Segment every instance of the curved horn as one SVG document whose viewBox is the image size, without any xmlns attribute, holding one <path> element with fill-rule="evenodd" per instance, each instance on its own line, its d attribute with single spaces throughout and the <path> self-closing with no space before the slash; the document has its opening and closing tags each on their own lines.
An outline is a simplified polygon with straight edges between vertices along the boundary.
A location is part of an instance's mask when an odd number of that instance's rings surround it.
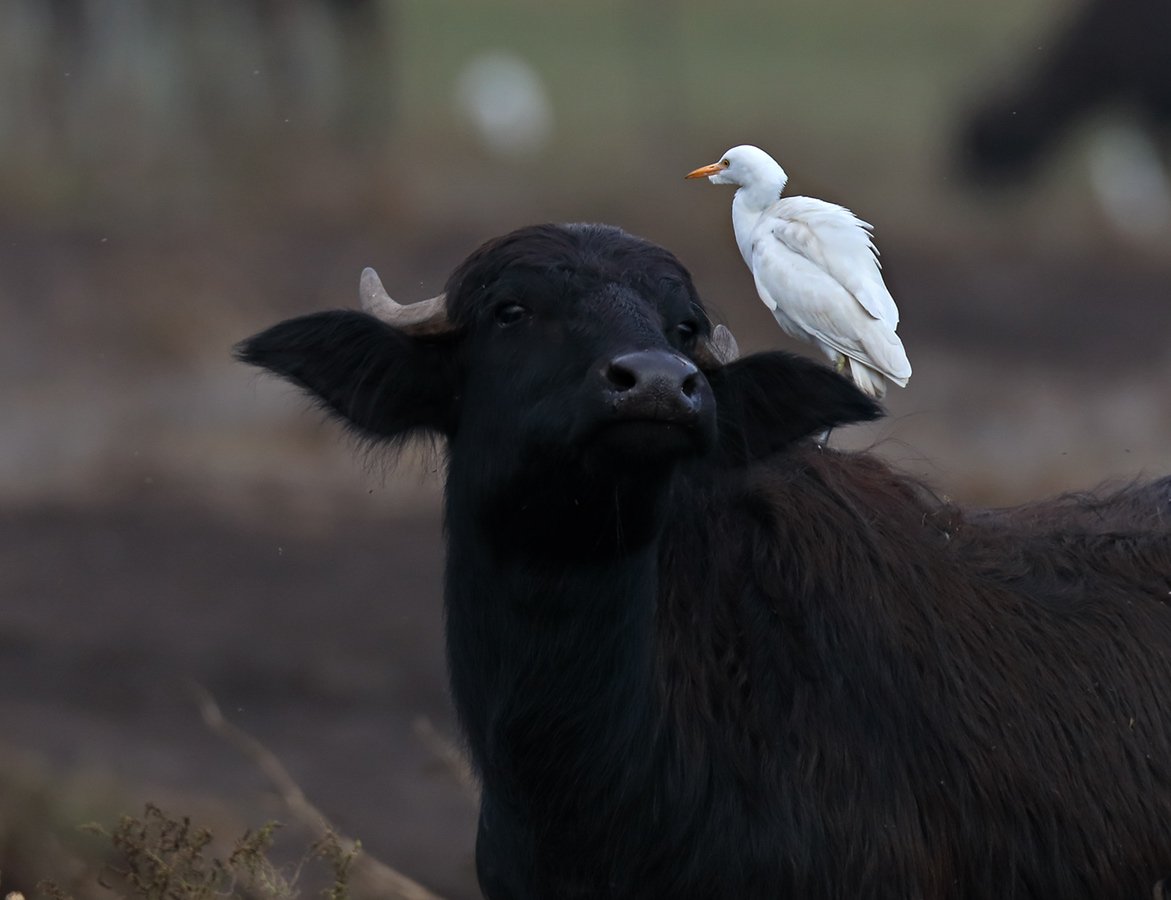
<svg viewBox="0 0 1171 900">
<path fill-rule="evenodd" d="M 448 319 L 445 293 L 426 300 L 407 305 L 399 304 L 388 295 L 379 277 L 373 268 L 367 267 L 362 271 L 359 290 L 362 309 L 369 314 L 399 329 L 416 334 L 438 334 L 452 330 L 453 326 Z"/>
<path fill-rule="evenodd" d="M 713 330 L 710 336 L 698 343 L 693 353 L 694 357 L 702 369 L 714 369 L 728 364 L 739 358 L 740 353 L 738 345 L 731 331 L 722 324 L 717 324 Z"/>
</svg>

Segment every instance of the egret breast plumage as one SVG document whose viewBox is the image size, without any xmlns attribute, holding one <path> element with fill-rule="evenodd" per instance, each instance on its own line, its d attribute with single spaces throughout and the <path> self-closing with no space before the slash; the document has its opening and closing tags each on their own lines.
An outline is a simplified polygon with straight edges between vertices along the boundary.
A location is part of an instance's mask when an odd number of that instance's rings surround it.
<svg viewBox="0 0 1171 900">
<path fill-rule="evenodd" d="M 712 183 L 738 185 L 732 206 L 733 227 L 738 247 L 753 276 L 760 297 L 786 334 L 817 346 L 842 373 L 847 370 L 856 385 L 871 397 L 883 397 L 888 381 L 905 387 L 912 369 L 897 331 L 899 311 L 883 280 L 870 225 L 842 206 L 807 197 L 780 197 L 788 176 L 774 159 L 758 147 L 743 144 L 729 150 L 719 161 L 688 173 L 687 178 L 707 177 Z"/>
</svg>

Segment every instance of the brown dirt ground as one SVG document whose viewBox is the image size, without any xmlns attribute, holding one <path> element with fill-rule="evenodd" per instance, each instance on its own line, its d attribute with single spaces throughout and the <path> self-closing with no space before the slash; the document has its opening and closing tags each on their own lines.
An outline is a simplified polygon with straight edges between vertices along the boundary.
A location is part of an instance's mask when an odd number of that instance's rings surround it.
<svg viewBox="0 0 1171 900">
<path fill-rule="evenodd" d="M 120 780 L 131 794 L 149 798 L 151 788 L 230 798 L 259 821 L 288 816 L 267 797 L 270 787 L 253 764 L 204 728 L 186 685 L 193 680 L 211 691 L 228 717 L 266 743 L 285 763 L 306 792 L 345 833 L 359 837 L 368 851 L 450 897 L 474 896 L 471 862 L 475 803 L 413 726 L 424 716 L 443 734 L 455 734 L 446 698 L 442 640 L 440 528 L 434 516 L 400 519 L 365 515 L 331 524 L 328 534 L 306 535 L 303 528 L 278 522 L 243 524 L 237 519 L 159 497 L 83 509 L 58 506 L 6 510 L 0 514 L 0 569 L 5 599 L 0 647 L 0 717 L 11 740 L 35 749 L 63 771 L 83 769 Z"/>
</svg>

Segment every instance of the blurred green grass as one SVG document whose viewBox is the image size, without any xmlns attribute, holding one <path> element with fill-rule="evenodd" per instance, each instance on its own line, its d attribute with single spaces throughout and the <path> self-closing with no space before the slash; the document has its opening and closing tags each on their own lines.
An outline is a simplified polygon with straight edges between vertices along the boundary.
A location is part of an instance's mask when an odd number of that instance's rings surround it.
<svg viewBox="0 0 1171 900">
<path fill-rule="evenodd" d="M 466 59 L 486 48 L 511 49 L 530 61 L 546 80 L 558 118 L 553 147 L 539 162 L 527 164 L 513 186 L 548 199 L 555 208 L 580 203 L 602 207 L 610 217 L 628 211 L 641 226 L 640 208 L 663 209 L 668 220 L 697 195 L 683 190 L 679 176 L 738 142 L 756 142 L 770 150 L 789 168 L 794 188 L 865 209 L 887 229 L 914 238 L 980 226 L 982 206 L 954 184 L 948 146 L 961 113 L 1006 70 L 1011 70 L 1029 45 L 1068 4 L 1055 0 L 971 4 L 912 1 L 867 3 L 842 0 L 788 2 L 540 4 L 529 2 L 482 4 L 443 0 L 403 3 L 403 131 L 398 135 L 409 174 L 426 158 L 445 159 L 447 171 L 462 167 L 486 179 L 444 93 Z"/>
<path fill-rule="evenodd" d="M 701 3 L 696 0 L 543 4 L 527 0 L 483 4 L 472 0 L 383 0 L 379 27 L 356 39 L 307 2 L 278 27 L 243 13 L 241 4 L 125 3 L 118 8 L 93 0 L 80 41 L 62 43 L 38 3 L 6 4 L 0 33 L 0 158 L 0 197 L 6 218 L 129 225 L 213 220 L 227 215 L 262 222 L 312 213 L 322 221 L 371 216 L 489 219 L 498 211 L 531 218 L 629 217 L 638 225 L 659 207 L 670 220 L 697 195 L 680 185 L 678 176 L 737 142 L 754 142 L 768 148 L 790 169 L 795 189 L 843 201 L 911 237 L 972 225 L 972 203 L 953 186 L 946 156 L 958 114 L 1069 4 L 1056 0 L 931 3 L 927 0 L 746 2 Z M 490 49 L 512 51 L 536 68 L 551 97 L 555 119 L 553 142 L 536 158 L 512 163 L 486 155 L 454 108 L 452 86 L 467 61 Z"/>
<path fill-rule="evenodd" d="M 504 47 L 526 56 L 547 78 L 559 111 L 570 112 L 559 132 L 559 151 L 575 150 L 587 160 L 614 146 L 614 134 L 636 134 L 650 116 L 680 115 L 693 135 L 756 131 L 760 140 L 784 138 L 788 132 L 813 134 L 813 142 L 848 148 L 848 156 L 901 155 L 927 132 L 937 130 L 947 102 L 986 73 L 988 61 L 1026 39 L 1030 29 L 1043 23 L 1056 2 L 929 3 L 922 0 L 864 3 L 855 0 L 799 1 L 786 3 L 702 2 L 573 4 L 414 2 L 403 5 L 406 106 L 416 123 L 453 127 L 435 88 L 448 83 L 463 61 L 483 47 Z M 647 83 L 648 60 L 669 70 L 661 75 L 680 107 L 670 111 L 650 108 L 646 100 L 659 86 Z"/>
</svg>

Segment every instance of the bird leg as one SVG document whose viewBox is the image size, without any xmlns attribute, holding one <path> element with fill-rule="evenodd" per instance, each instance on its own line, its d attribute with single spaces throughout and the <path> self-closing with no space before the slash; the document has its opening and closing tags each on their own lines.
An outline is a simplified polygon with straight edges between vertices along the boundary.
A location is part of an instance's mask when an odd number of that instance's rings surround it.
<svg viewBox="0 0 1171 900">
<path fill-rule="evenodd" d="M 844 376 L 848 363 L 847 357 L 843 354 L 837 354 L 834 365 L 834 369 L 837 374 Z M 833 430 L 832 426 L 821 433 L 821 434 L 814 438 L 816 444 L 820 449 L 824 449 Z"/>
</svg>

